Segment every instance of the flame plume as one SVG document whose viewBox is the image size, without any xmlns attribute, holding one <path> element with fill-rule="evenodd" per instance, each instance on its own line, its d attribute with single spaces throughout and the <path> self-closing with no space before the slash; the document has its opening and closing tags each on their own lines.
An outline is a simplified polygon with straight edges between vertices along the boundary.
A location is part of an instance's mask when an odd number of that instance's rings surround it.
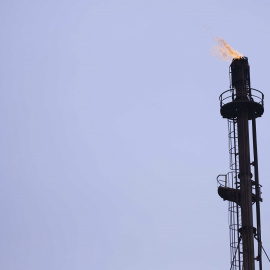
<svg viewBox="0 0 270 270">
<path fill-rule="evenodd" d="M 216 56 L 222 60 L 227 61 L 231 61 L 233 57 L 234 58 L 238 59 L 242 57 L 243 57 L 243 55 L 237 51 L 232 48 L 224 39 L 218 37 L 216 38 L 217 44 L 217 45 L 213 47 L 212 54 Z"/>
</svg>

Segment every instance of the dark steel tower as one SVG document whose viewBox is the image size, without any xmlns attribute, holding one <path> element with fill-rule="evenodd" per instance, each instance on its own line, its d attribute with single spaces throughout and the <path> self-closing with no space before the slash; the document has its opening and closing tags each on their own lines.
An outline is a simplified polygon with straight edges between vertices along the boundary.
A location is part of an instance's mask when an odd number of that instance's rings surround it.
<svg viewBox="0 0 270 270">
<path fill-rule="evenodd" d="M 223 118 L 228 118 L 229 136 L 230 172 L 225 175 L 220 175 L 217 177 L 218 185 L 218 194 L 225 200 L 229 200 L 229 219 L 230 237 L 231 259 L 231 270 L 255 270 L 255 260 L 259 261 L 259 269 L 262 270 L 261 249 L 262 249 L 261 240 L 260 208 L 261 196 L 261 187 L 259 183 L 257 148 L 256 125 L 256 118 L 262 116 L 264 109 L 264 96 L 262 92 L 251 88 L 250 83 L 250 71 L 247 57 L 243 57 L 238 59 L 233 59 L 230 68 L 230 89 L 224 92 L 220 96 L 220 111 Z M 250 162 L 250 134 L 251 132 L 253 151 L 253 163 Z M 253 227 L 253 204 L 255 204 L 256 218 L 257 228 Z M 258 243 L 258 250 L 254 251 L 254 237 Z M 249 129 L 250 120 L 252 124 L 252 133 Z"/>
</svg>

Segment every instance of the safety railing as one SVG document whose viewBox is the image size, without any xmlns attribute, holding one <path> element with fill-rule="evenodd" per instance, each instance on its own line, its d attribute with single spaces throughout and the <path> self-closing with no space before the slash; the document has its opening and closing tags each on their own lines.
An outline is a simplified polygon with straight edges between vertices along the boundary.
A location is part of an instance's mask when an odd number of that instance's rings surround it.
<svg viewBox="0 0 270 270">
<path fill-rule="evenodd" d="M 234 171 L 231 171 L 226 174 L 222 174 L 218 175 L 216 179 L 217 179 L 217 187 L 222 187 L 233 188 L 237 188 L 237 179 L 236 175 Z"/>
<path fill-rule="evenodd" d="M 243 87 L 244 88 L 231 89 L 227 90 L 221 94 L 219 98 L 220 102 L 220 107 L 221 107 L 231 102 L 238 101 L 248 101 L 258 103 L 263 106 L 264 106 L 264 95 L 261 91 L 251 88 L 247 89 Z"/>
<path fill-rule="evenodd" d="M 227 187 L 227 174 L 221 174 L 219 175 L 218 175 L 216 179 L 217 179 L 217 187 Z"/>
</svg>

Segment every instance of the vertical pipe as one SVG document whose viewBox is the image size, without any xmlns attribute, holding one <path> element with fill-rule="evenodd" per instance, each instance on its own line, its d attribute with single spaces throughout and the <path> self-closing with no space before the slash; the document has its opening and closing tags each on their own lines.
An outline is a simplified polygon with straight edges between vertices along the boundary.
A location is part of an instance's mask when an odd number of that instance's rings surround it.
<svg viewBox="0 0 270 270">
<path fill-rule="evenodd" d="M 256 125 L 256 120 L 254 116 L 252 119 L 252 125 L 253 143 L 254 163 L 254 174 L 256 193 L 256 206 L 257 230 L 258 250 L 259 270 L 262 270 L 262 258 L 261 254 L 262 250 L 261 233 L 261 227 L 260 208 L 260 194 L 259 183 L 258 164 L 257 144 Z"/>
<path fill-rule="evenodd" d="M 239 175 L 240 181 L 241 206 L 242 228 L 243 254 L 243 265 L 245 270 L 255 270 L 254 255 L 253 227 L 252 204 L 252 188 L 251 183 L 250 160 L 249 138 L 248 115 L 248 108 L 242 107 L 239 111 L 237 119 L 238 138 L 239 154 L 239 167 L 240 171 Z"/>
</svg>

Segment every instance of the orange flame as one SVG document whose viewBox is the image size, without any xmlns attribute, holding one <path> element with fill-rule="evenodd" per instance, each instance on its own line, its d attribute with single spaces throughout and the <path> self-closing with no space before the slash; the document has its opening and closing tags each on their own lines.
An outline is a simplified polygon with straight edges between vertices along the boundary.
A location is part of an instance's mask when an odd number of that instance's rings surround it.
<svg viewBox="0 0 270 270">
<path fill-rule="evenodd" d="M 224 39 L 218 37 L 216 38 L 217 42 L 217 45 L 213 47 L 212 54 L 216 56 L 222 60 L 227 61 L 231 61 L 233 57 L 234 58 L 238 59 L 242 57 L 243 57 L 243 55 L 237 51 L 232 48 Z"/>
</svg>

